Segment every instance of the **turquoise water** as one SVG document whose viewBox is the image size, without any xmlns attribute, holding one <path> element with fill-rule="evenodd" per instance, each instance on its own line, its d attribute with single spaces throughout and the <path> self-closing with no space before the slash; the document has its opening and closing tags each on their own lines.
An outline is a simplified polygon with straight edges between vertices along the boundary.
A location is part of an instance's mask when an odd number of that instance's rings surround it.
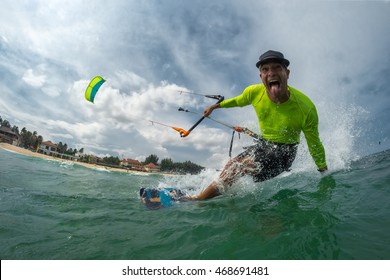
<svg viewBox="0 0 390 280">
<path fill-rule="evenodd" d="M 336 171 L 325 177 L 309 172 L 292 173 L 266 182 L 255 184 L 244 178 L 233 191 L 209 201 L 179 203 L 171 208 L 156 210 L 148 210 L 139 202 L 138 193 L 140 187 L 149 186 L 202 186 L 216 175 L 212 172 L 206 172 L 198 176 L 170 176 L 135 174 L 89 169 L 81 166 L 25 156 L 0 149 L 0 259 L 165 259 L 337 259 L 390 259 L 390 150 L 366 157 L 350 163 L 347 168 Z"/>
</svg>

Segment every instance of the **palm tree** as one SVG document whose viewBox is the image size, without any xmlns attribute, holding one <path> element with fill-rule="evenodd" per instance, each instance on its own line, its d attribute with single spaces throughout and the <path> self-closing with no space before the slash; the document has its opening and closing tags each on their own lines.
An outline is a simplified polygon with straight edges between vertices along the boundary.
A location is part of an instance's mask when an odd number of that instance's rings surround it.
<svg viewBox="0 0 390 280">
<path fill-rule="evenodd" d="M 36 145 L 36 151 L 38 151 L 40 146 L 43 141 L 43 137 L 40 135 L 38 135 Z"/>
</svg>

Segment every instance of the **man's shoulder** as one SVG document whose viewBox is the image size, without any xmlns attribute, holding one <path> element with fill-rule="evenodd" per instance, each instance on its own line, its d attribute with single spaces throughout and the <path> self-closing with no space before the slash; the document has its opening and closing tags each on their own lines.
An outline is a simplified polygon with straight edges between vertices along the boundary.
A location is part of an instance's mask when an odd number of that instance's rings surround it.
<svg viewBox="0 0 390 280">
<path fill-rule="evenodd" d="M 258 95 L 260 94 L 258 93 L 265 93 L 266 90 L 264 85 L 262 84 L 253 84 L 248 86 L 244 89 L 243 94 L 245 94 L 254 97 Z"/>
<path fill-rule="evenodd" d="M 265 90 L 265 88 L 264 84 L 253 84 L 248 86 L 247 86 L 244 91 L 260 91 Z"/>
</svg>

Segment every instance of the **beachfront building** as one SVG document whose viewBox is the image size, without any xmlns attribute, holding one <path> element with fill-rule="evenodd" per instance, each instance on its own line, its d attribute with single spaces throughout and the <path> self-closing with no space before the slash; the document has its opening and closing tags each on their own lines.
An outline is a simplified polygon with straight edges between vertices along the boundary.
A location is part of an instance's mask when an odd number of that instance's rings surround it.
<svg viewBox="0 0 390 280">
<path fill-rule="evenodd" d="M 10 128 L 3 126 L 1 126 L 0 129 L 0 142 L 3 142 L 17 146 L 19 141 L 19 136 Z"/>
<path fill-rule="evenodd" d="M 40 146 L 38 150 L 38 153 L 41 153 L 46 155 L 68 160 L 77 161 L 79 160 L 79 156 L 74 156 L 67 154 L 65 154 L 58 152 L 58 146 L 50 141 L 43 141 Z"/>
<path fill-rule="evenodd" d="M 150 163 L 146 165 L 145 164 L 144 169 L 148 172 L 159 172 L 160 170 L 160 166 L 157 165 L 153 163 Z"/>
<path fill-rule="evenodd" d="M 120 162 L 120 166 L 124 168 L 127 168 L 133 170 L 142 171 L 143 169 L 142 163 L 137 160 L 131 159 L 122 159 Z"/>
<path fill-rule="evenodd" d="M 42 142 L 39 148 L 39 151 L 37 151 L 46 155 L 54 156 L 54 155 L 58 154 L 57 151 L 57 145 L 54 144 L 50 141 L 46 141 Z"/>
</svg>

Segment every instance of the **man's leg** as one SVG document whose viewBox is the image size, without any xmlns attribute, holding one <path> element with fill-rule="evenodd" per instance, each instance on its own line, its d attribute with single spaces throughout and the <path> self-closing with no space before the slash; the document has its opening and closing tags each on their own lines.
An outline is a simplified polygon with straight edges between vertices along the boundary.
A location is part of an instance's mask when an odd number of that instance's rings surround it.
<svg viewBox="0 0 390 280">
<path fill-rule="evenodd" d="M 249 155 L 240 155 L 235 158 L 231 160 L 226 164 L 219 177 L 218 181 L 214 181 L 207 187 L 198 195 L 191 198 L 193 200 L 203 200 L 211 198 L 217 196 L 221 194 L 219 190 L 220 187 L 229 187 L 239 178 L 247 174 L 253 175 L 256 170 L 256 165 L 254 161 L 254 157 Z"/>
<path fill-rule="evenodd" d="M 249 175 L 253 176 L 256 182 L 267 180 L 277 176 L 284 171 L 286 171 L 291 167 L 296 155 L 298 145 L 283 145 L 275 146 L 275 144 L 270 145 L 252 146 L 244 152 L 228 162 L 221 173 L 218 180 L 213 182 L 200 194 L 191 198 L 194 200 L 202 200 L 214 197 L 221 194 L 219 190 L 222 187 L 229 187 L 239 178 L 244 175 Z"/>
</svg>

